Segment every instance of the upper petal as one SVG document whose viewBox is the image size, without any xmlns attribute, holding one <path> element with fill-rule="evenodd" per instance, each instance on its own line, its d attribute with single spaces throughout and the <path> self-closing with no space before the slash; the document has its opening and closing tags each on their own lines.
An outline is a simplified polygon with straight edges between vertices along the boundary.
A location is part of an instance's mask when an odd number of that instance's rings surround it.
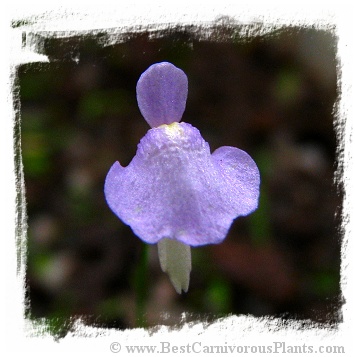
<svg viewBox="0 0 355 357">
<path fill-rule="evenodd" d="M 211 156 L 209 146 L 203 139 L 197 129 L 186 123 L 174 123 L 149 130 L 138 146 L 137 154 L 126 168 L 121 167 L 118 163 L 114 164 L 108 173 L 105 184 L 105 193 L 107 201 L 112 210 L 143 240 L 148 243 L 155 243 L 164 238 L 176 239 L 185 244 L 195 246 L 213 243 L 218 243 L 224 239 L 233 221 L 237 216 L 245 215 L 257 206 L 259 174 L 256 168 L 241 150 L 230 148 L 222 148 Z M 248 174 L 248 164 L 251 171 Z"/>
<path fill-rule="evenodd" d="M 137 100 L 140 111 L 145 119 L 151 127 L 156 127 L 161 125 L 180 121 L 185 109 L 188 89 L 188 82 L 186 74 L 180 69 L 168 62 L 161 62 L 151 66 L 143 73 L 138 81 L 136 90 L 137 92 Z"/>
</svg>

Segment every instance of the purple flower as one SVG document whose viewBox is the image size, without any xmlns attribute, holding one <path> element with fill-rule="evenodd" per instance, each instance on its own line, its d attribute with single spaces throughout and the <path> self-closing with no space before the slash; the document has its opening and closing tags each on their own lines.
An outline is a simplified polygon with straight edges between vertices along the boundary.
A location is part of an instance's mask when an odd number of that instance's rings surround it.
<svg viewBox="0 0 355 357">
<path fill-rule="evenodd" d="M 198 129 L 189 124 L 180 121 L 185 108 L 187 95 L 187 78 L 184 72 L 168 62 L 153 64 L 141 76 L 137 84 L 137 100 L 141 113 L 152 128 L 140 141 L 136 155 L 125 169 L 118 162 L 114 163 L 106 177 L 105 194 L 108 205 L 123 222 L 129 225 L 137 236 L 147 243 L 158 243 L 160 260 L 163 270 L 167 272 L 172 280 L 172 274 L 169 270 L 176 270 L 176 265 L 183 261 L 191 267 L 190 246 L 196 246 L 219 243 L 224 240 L 234 219 L 240 216 L 248 215 L 256 209 L 258 204 L 260 179 L 259 171 L 255 163 L 247 153 L 234 147 L 220 147 L 211 154 L 208 143 L 204 141 Z M 171 259 L 166 255 L 171 250 L 181 251 L 175 258 L 175 266 L 171 269 Z M 188 283 L 173 283 L 179 293 L 182 287 L 186 292 L 188 287 Z"/>
</svg>

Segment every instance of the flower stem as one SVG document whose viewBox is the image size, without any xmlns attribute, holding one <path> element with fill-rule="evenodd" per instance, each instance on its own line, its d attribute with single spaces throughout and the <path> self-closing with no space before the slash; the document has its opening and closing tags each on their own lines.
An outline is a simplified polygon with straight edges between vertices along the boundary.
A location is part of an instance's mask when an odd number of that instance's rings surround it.
<svg viewBox="0 0 355 357">
<path fill-rule="evenodd" d="M 147 327 L 147 322 L 145 316 L 145 312 L 147 296 L 147 285 L 148 287 L 147 281 L 148 273 L 147 275 L 148 262 L 149 244 L 142 244 L 141 256 L 138 265 L 135 272 L 135 277 L 134 281 L 136 296 L 136 326 L 141 328 Z"/>
</svg>

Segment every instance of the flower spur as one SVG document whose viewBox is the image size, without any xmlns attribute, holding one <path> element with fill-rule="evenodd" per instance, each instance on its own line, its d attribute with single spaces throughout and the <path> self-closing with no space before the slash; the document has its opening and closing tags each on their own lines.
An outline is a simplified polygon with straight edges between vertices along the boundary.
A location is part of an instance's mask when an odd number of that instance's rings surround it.
<svg viewBox="0 0 355 357">
<path fill-rule="evenodd" d="M 219 243 L 224 240 L 234 219 L 251 213 L 257 208 L 259 196 L 260 177 L 257 165 L 247 153 L 234 147 L 224 146 L 217 149 L 211 154 L 208 143 L 204 141 L 198 129 L 189 124 L 180 121 L 185 109 L 188 89 L 187 78 L 182 70 L 167 62 L 161 62 L 150 66 L 141 76 L 137 84 L 137 99 L 139 108 L 143 116 L 151 127 L 138 145 L 136 154 L 128 166 L 123 168 L 117 161 L 113 164 L 107 175 L 104 190 L 107 202 L 112 211 L 125 223 L 130 226 L 135 234 L 145 242 L 151 244 L 157 243 L 160 263 L 163 271 L 168 274 L 173 285 L 178 293 L 188 290 L 191 267 L 191 247 Z"/>
</svg>

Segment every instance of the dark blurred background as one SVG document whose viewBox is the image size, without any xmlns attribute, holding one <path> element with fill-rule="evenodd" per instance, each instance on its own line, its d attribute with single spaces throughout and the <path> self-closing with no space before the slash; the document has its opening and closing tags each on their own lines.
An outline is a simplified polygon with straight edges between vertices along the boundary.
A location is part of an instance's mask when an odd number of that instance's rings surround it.
<svg viewBox="0 0 355 357">
<path fill-rule="evenodd" d="M 210 29 L 211 40 L 204 39 L 193 27 L 172 29 L 158 33 L 131 33 L 124 35 L 122 43 L 105 46 L 109 38 L 105 33 L 67 38 L 36 38 L 44 47 L 40 50 L 49 57 L 51 63 L 22 65 L 18 72 L 21 122 L 20 126 L 28 227 L 27 296 L 29 300 L 27 315 L 32 318 L 45 317 L 53 331 L 64 333 L 70 328 L 70 317 L 82 316 L 88 324 L 122 329 L 136 326 L 136 291 L 134 281 L 144 243 L 110 211 L 105 201 L 103 187 L 106 174 L 116 159 L 125 167 L 135 155 L 137 144 L 149 128 L 138 109 L 135 90 L 138 78 L 152 63 L 168 60 L 184 70 L 189 80 L 189 94 L 183 120 L 198 128 L 212 150 L 225 145 L 241 148 L 253 157 L 261 170 L 261 192 L 259 209 L 249 216 L 236 219 L 224 243 L 192 249 L 193 265 L 189 292 L 178 296 L 158 264 L 156 246 L 150 246 L 146 302 L 147 326 L 179 324 L 182 312 L 186 312 L 189 320 L 212 319 L 230 314 L 270 315 L 290 319 L 307 319 L 315 322 L 332 324 L 341 321 L 340 264 L 340 221 L 342 190 L 333 184 L 337 161 L 337 145 L 333 111 L 337 99 L 336 38 L 329 32 L 304 28 L 286 28 L 267 35 L 245 39 L 239 35 L 242 28 L 220 24 Z"/>
</svg>

